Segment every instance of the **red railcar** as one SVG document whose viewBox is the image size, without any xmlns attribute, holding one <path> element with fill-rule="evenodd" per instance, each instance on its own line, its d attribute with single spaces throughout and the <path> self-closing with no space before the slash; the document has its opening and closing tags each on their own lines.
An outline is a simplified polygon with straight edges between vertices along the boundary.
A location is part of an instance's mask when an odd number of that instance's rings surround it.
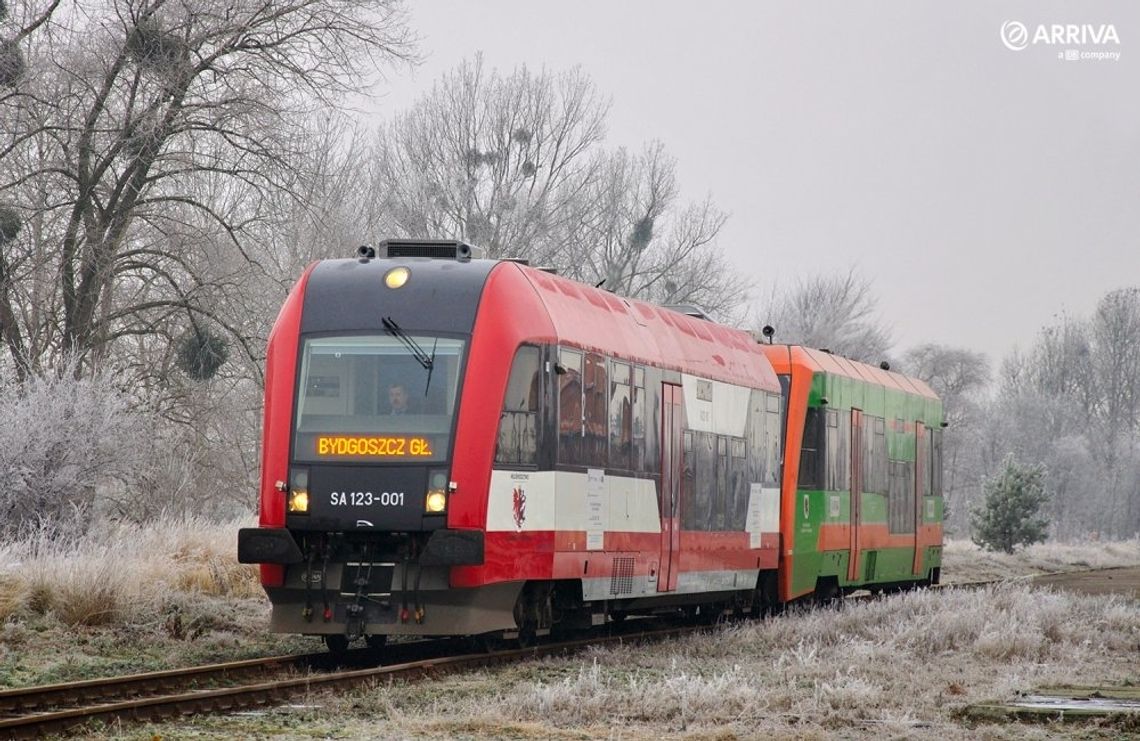
<svg viewBox="0 0 1140 741">
<path fill-rule="evenodd" d="M 535 634 L 637 612 L 759 607 L 774 595 L 779 546 L 782 397 L 780 383 L 762 350 L 748 334 L 644 302 L 624 298 L 511 261 L 471 260 L 470 247 L 454 242 L 386 242 L 381 257 L 323 261 L 307 269 L 281 310 L 269 342 L 259 526 L 239 534 L 239 559 L 260 565 L 276 631 L 324 635 L 332 648 L 361 635 L 376 643 L 391 634 Z"/>
</svg>

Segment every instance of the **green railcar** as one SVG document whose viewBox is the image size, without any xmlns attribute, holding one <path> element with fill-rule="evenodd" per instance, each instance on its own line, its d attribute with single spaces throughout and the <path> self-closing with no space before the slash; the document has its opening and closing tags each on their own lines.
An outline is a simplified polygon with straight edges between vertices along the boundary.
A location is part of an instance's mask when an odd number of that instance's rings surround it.
<svg viewBox="0 0 1140 741">
<path fill-rule="evenodd" d="M 862 588 L 877 590 L 939 581 L 941 562 L 943 507 L 942 488 L 942 404 L 927 384 L 914 378 L 805 347 L 772 345 L 764 348 L 782 382 L 786 407 L 784 462 L 781 501 L 780 600 L 786 601 L 814 591 L 822 596 Z"/>
</svg>

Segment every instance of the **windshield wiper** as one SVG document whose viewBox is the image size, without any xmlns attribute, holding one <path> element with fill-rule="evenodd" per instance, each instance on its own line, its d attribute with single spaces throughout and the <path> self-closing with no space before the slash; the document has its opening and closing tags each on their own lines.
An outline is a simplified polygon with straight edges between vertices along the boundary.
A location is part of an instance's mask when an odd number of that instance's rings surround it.
<svg viewBox="0 0 1140 741">
<path fill-rule="evenodd" d="M 428 394 L 432 376 L 432 372 L 434 368 L 434 363 L 438 341 L 438 337 L 433 339 L 433 348 L 427 366 L 427 377 L 425 385 L 425 398 Z"/>
<path fill-rule="evenodd" d="M 420 347 L 416 341 L 403 330 L 399 326 L 391 317 L 382 317 L 382 323 L 385 329 L 399 340 L 409 351 L 425 370 L 429 371 L 429 383 L 430 381 L 430 372 L 434 364 L 435 350 L 435 346 L 430 356 Z"/>
</svg>

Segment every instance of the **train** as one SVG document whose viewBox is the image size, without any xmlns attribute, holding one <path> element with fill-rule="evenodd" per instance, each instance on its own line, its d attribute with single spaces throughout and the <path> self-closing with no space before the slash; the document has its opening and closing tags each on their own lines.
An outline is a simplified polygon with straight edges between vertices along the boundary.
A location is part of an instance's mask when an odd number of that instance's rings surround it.
<svg viewBox="0 0 1140 741">
<path fill-rule="evenodd" d="M 268 340 L 258 525 L 238 532 L 238 561 L 259 566 L 275 632 L 321 636 L 333 652 L 359 639 L 376 648 L 393 636 L 481 636 L 522 643 L 637 615 L 672 614 L 711 621 L 727 613 L 759 615 L 801 598 L 830 599 L 858 589 L 887 590 L 939 582 L 942 544 L 942 403 L 923 381 L 813 348 L 775 344 L 690 311 L 627 298 L 515 260 L 483 260 L 472 246 L 457 241 L 387 240 L 350 258 L 317 261 L 303 272 L 281 309 Z"/>
</svg>

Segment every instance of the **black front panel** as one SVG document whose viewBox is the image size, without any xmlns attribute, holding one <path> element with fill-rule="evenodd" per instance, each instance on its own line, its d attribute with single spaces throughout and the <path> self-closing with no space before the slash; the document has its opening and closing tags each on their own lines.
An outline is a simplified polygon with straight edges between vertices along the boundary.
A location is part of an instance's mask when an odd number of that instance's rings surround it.
<svg viewBox="0 0 1140 741">
<path fill-rule="evenodd" d="M 427 484 L 427 468 L 417 466 L 385 467 L 375 466 L 311 466 L 309 474 L 310 507 L 308 515 L 290 516 L 288 524 L 292 529 L 353 532 L 369 532 L 420 531 L 425 525 L 424 506 Z"/>
<path fill-rule="evenodd" d="M 484 284 L 491 269 L 499 263 L 488 260 L 458 261 L 421 258 L 363 260 L 348 259 L 321 261 L 311 274 L 306 288 L 301 327 L 302 333 L 329 332 L 383 331 L 382 318 L 389 317 L 409 333 L 470 333 Z M 403 287 L 394 289 L 384 286 L 384 276 L 391 268 L 405 265 L 411 273 Z"/>
<path fill-rule="evenodd" d="M 407 257 L 395 259 L 351 259 L 322 261 L 309 273 L 301 320 L 302 339 L 297 409 L 294 421 L 292 463 L 308 464 L 309 512 L 287 516 L 287 527 L 292 530 L 354 533 L 415 532 L 445 527 L 445 515 L 424 515 L 429 463 L 435 471 L 449 459 L 463 360 L 486 280 L 497 261 L 464 261 Z M 406 406 L 397 410 L 391 399 L 397 386 L 406 397 Z M 384 280 L 396 268 L 407 269 L 401 282 Z M 432 360 L 431 366 L 416 358 L 416 350 Z"/>
</svg>

